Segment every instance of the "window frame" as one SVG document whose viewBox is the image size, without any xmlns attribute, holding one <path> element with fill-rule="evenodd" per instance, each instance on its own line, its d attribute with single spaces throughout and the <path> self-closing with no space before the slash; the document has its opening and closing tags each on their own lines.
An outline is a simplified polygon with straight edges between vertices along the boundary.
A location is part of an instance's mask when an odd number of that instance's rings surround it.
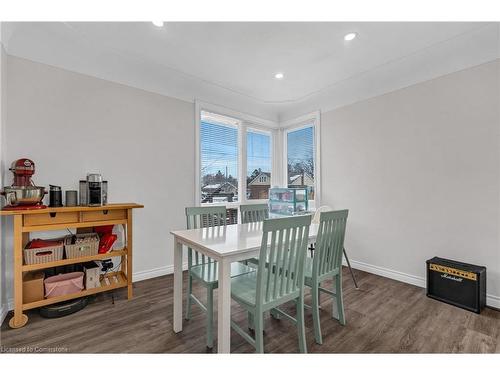
<svg viewBox="0 0 500 375">
<path fill-rule="evenodd" d="M 315 197 L 314 201 L 310 200 L 309 202 L 314 202 L 314 208 L 316 209 L 320 207 L 321 203 L 321 169 L 320 162 L 321 158 L 320 143 L 321 122 L 320 115 L 320 111 L 316 111 L 311 113 L 303 115 L 294 119 L 286 121 L 280 124 L 280 126 L 282 133 L 281 139 L 282 143 L 282 164 L 281 166 L 283 173 L 281 177 L 281 186 L 288 186 L 288 155 L 287 151 L 288 147 L 287 142 L 288 133 L 307 128 L 312 126 L 314 130 L 313 144 L 314 150 L 313 148 L 314 155 L 313 159 L 314 167 L 314 181 Z"/>
<path fill-rule="evenodd" d="M 246 190 L 248 186 L 246 182 L 247 176 L 247 162 L 248 158 L 247 151 L 247 147 L 248 143 L 246 138 L 249 130 L 253 130 L 254 132 L 269 135 L 270 139 L 271 169 L 271 175 L 270 186 L 274 185 L 273 184 L 274 167 L 275 151 L 275 146 L 273 140 L 276 136 L 272 129 L 267 128 L 254 124 L 245 124 L 245 130 L 244 128 L 245 136 L 244 140 L 245 144 L 245 173 L 245 193 L 244 202 L 250 204 L 254 204 L 267 203 L 269 199 L 246 199 Z"/>
<path fill-rule="evenodd" d="M 196 100 L 195 103 L 195 200 L 195 206 L 225 206 L 229 208 L 238 208 L 241 204 L 254 203 L 266 203 L 268 199 L 246 199 L 246 191 L 247 185 L 246 180 L 247 170 L 247 129 L 251 129 L 267 133 L 271 136 L 271 186 L 279 181 L 274 177 L 275 171 L 279 164 L 276 163 L 277 158 L 281 159 L 281 154 L 276 147 L 279 129 L 279 123 L 236 111 L 220 106 Z M 230 117 L 239 120 L 238 129 L 238 202 L 207 203 L 201 203 L 201 141 L 200 137 L 201 117 L 201 112 L 209 112 L 217 115 Z"/>
</svg>

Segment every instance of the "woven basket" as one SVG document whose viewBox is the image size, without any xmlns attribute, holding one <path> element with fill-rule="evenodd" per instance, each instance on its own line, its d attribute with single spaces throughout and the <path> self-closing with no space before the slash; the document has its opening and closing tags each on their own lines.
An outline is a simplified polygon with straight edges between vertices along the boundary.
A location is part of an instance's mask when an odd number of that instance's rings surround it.
<svg viewBox="0 0 500 375">
<path fill-rule="evenodd" d="M 99 236 L 95 233 L 87 233 L 85 234 L 76 234 L 77 238 L 82 238 L 91 237 L 91 241 L 81 244 L 71 244 L 72 236 L 67 236 L 65 240 L 65 248 L 66 258 L 69 259 L 91 256 L 98 254 L 99 242 Z"/>
<path fill-rule="evenodd" d="M 63 259 L 63 250 L 64 246 L 62 240 L 60 246 L 54 246 L 38 248 L 31 249 L 25 248 L 24 251 L 24 261 L 26 265 L 38 264 L 56 261 Z"/>
</svg>

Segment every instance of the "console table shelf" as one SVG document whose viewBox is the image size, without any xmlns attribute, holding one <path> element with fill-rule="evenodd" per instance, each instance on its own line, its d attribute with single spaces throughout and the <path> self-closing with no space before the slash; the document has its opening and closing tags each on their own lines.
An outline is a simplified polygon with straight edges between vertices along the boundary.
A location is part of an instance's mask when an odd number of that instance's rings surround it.
<svg viewBox="0 0 500 375">
<path fill-rule="evenodd" d="M 14 315 L 9 322 L 10 328 L 19 328 L 24 326 L 29 318 L 22 312 L 24 311 L 72 299 L 120 288 L 127 288 L 127 295 L 129 300 L 133 297 L 132 288 L 132 209 L 144 207 L 135 203 L 124 203 L 93 207 L 81 206 L 38 209 L 32 210 L 0 211 L 0 216 L 12 216 L 14 223 L 13 227 L 14 241 L 13 247 L 14 255 Z M 78 258 L 67 259 L 39 264 L 23 265 L 23 250 L 29 241 L 31 232 L 56 230 L 70 228 L 89 228 L 123 223 L 126 227 L 127 239 L 127 245 L 125 249 L 97 255 Z M 121 257 L 121 269 L 117 272 L 105 274 L 102 278 L 100 287 L 91 289 L 85 289 L 80 292 L 41 300 L 28 303 L 23 303 L 22 287 L 23 273 L 31 271 L 97 260 L 107 259 L 113 257 Z"/>
<path fill-rule="evenodd" d="M 27 310 L 37 308 L 44 306 L 69 300 L 85 296 L 107 291 L 119 288 L 127 287 L 128 283 L 128 280 L 126 276 L 123 272 L 116 272 L 105 275 L 101 281 L 101 286 L 97 288 L 85 289 L 80 292 L 69 294 L 67 295 L 49 298 L 25 304 L 23 304 L 23 310 Z"/>
<path fill-rule="evenodd" d="M 23 265 L 22 268 L 23 272 L 45 269 L 55 267 L 74 264 L 83 263 L 91 261 L 107 259 L 115 257 L 119 257 L 127 255 L 127 249 L 123 249 L 109 252 L 104 254 L 99 254 L 90 256 L 75 258 L 68 259 L 64 259 L 57 261 L 28 265 Z"/>
</svg>

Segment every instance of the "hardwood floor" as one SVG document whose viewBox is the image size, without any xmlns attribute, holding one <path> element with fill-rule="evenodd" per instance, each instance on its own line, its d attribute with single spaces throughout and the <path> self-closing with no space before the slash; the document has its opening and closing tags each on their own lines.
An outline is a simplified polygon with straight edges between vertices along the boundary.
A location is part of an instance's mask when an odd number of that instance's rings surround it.
<svg viewBox="0 0 500 375">
<path fill-rule="evenodd" d="M 427 298 L 423 289 L 356 270 L 360 289 L 356 290 L 346 269 L 344 269 L 344 299 L 346 311 L 347 325 L 343 326 L 331 318 L 331 300 L 326 296 L 322 297 L 321 321 L 324 345 L 315 345 L 311 312 L 306 310 L 306 327 L 308 353 L 500 353 L 500 311 L 486 309 L 479 315 Z M 184 331 L 175 335 L 172 330 L 172 320 L 173 276 L 169 275 L 133 284 L 135 296 L 131 301 L 126 301 L 126 290 L 116 292 L 114 305 L 110 293 L 99 295 L 95 301 L 78 313 L 58 319 L 44 319 L 35 311 L 28 312 L 29 320 L 27 326 L 16 330 L 10 329 L 7 324 L 10 315 L 5 319 L 0 332 L 0 352 L 12 352 L 16 350 L 99 353 L 206 353 L 204 316 L 197 306 L 193 305 L 193 318 L 188 322 L 184 321 Z M 266 316 L 265 352 L 292 353 L 298 352 L 298 342 L 295 327 L 286 320 L 278 321 Z M 253 348 L 233 331 L 231 349 L 235 353 L 253 352 Z M 234 303 L 231 316 L 240 324 L 246 325 L 246 314 Z M 203 288 L 195 288 L 195 293 L 202 299 Z M 294 314 L 294 305 L 284 309 Z M 306 303 L 310 303 L 310 294 L 307 290 Z"/>
</svg>

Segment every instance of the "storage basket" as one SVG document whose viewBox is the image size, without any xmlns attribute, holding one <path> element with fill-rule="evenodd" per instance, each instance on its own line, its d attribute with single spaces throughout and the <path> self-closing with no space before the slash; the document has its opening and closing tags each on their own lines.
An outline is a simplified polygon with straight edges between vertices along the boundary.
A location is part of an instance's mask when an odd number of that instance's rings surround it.
<svg viewBox="0 0 500 375">
<path fill-rule="evenodd" d="M 62 239 L 59 246 L 52 246 L 36 248 L 31 249 L 27 248 L 24 249 L 24 261 L 26 265 L 38 264 L 56 261 L 63 259 L 63 249 L 64 247 Z"/>
<path fill-rule="evenodd" d="M 97 255 L 99 246 L 99 236 L 95 233 L 87 233 L 83 234 L 76 234 L 77 243 L 71 244 L 73 236 L 67 236 L 65 240 L 65 248 L 66 258 L 69 259 Z M 78 242 L 80 241 L 86 241 L 84 242 Z"/>
<path fill-rule="evenodd" d="M 84 272 L 71 272 L 73 273 L 60 274 L 55 276 L 49 277 L 44 280 L 45 292 L 45 297 L 48 298 L 60 296 L 79 292 L 83 290 L 83 280 Z"/>
</svg>

